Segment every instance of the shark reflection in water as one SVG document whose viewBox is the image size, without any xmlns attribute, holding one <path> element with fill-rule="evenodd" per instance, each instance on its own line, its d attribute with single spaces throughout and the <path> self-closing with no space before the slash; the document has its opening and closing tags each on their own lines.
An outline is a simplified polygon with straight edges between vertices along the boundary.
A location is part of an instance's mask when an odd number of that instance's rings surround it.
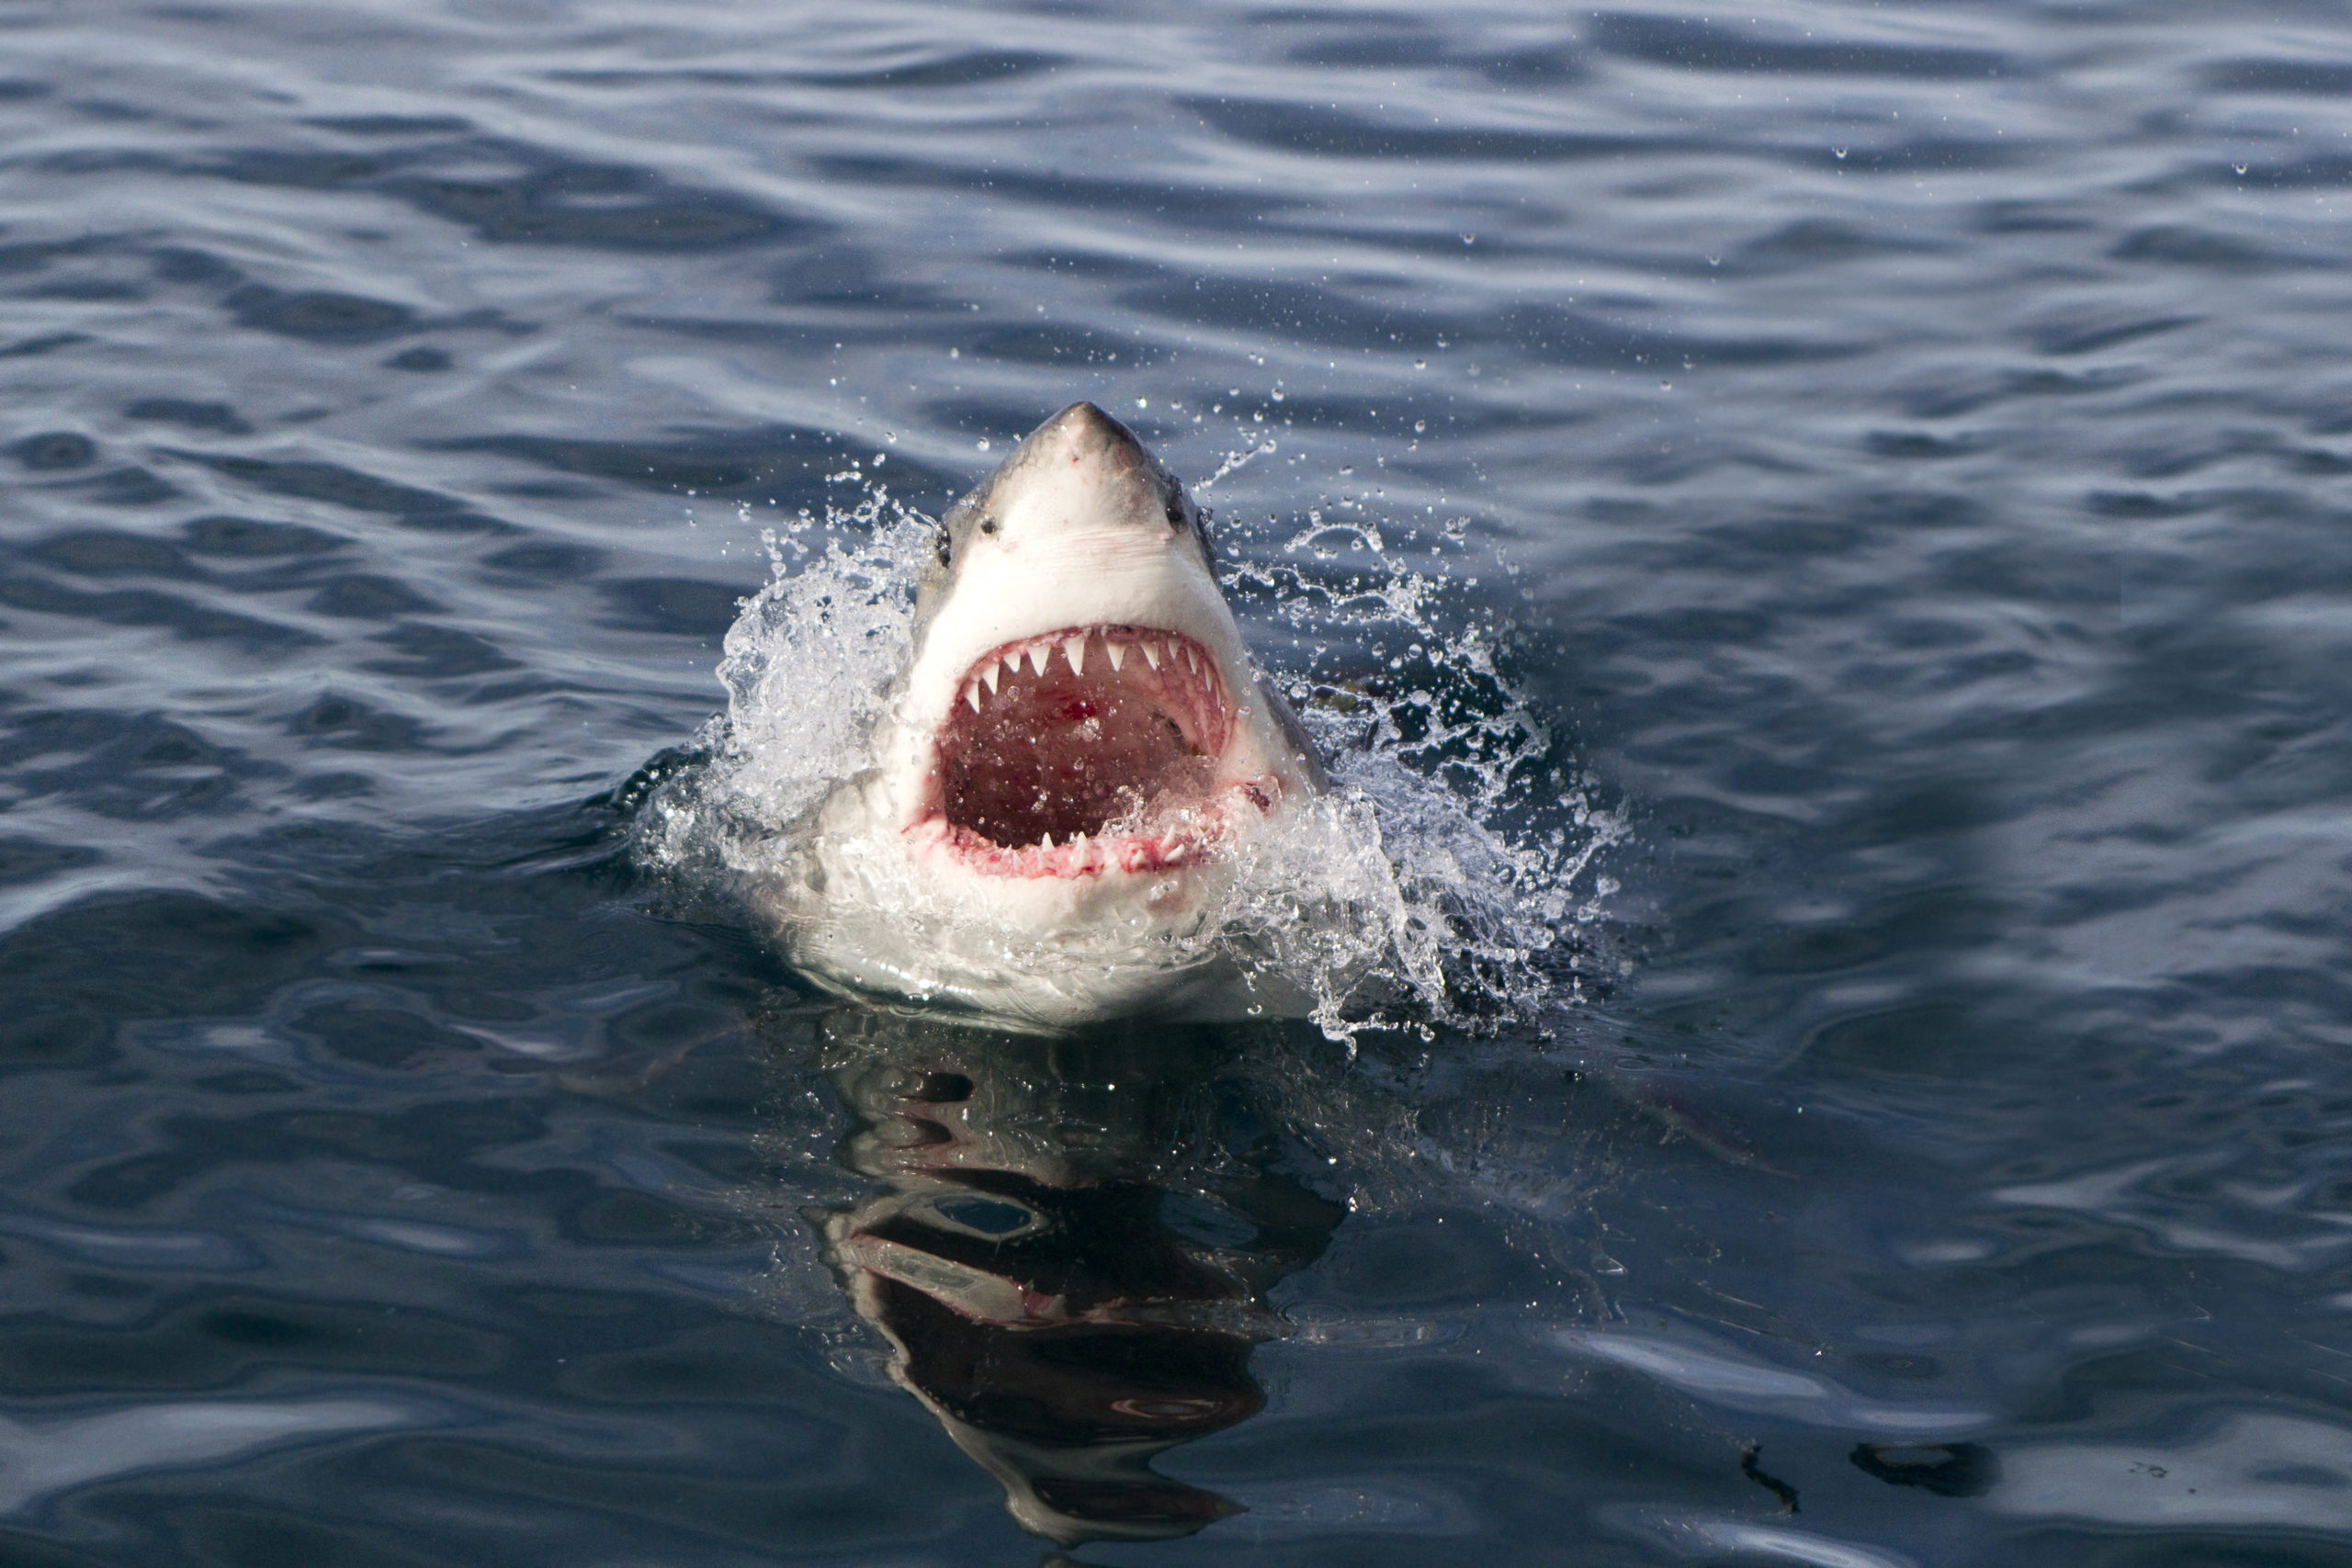
<svg viewBox="0 0 2352 1568">
<path fill-rule="evenodd" d="M 1005 1486 L 1009 1510 L 1025 1529 L 1060 1543 L 1182 1537 L 1239 1510 L 1230 1499 L 1159 1476 L 1148 1463 L 1162 1450 L 1241 1423 L 1265 1404 L 1247 1368 L 1253 1348 L 1283 1328 L 1263 1293 L 1320 1255 L 1347 1208 L 1307 1184 L 1314 1175 L 1299 1140 L 1258 1121 L 1217 1067 L 1229 1054 L 1212 1031 L 1139 1031 L 1049 1041 L 844 1011 L 827 1023 L 827 1054 L 834 1082 L 857 1121 L 847 1159 L 888 1190 L 826 1220 L 828 1253 L 856 1311 L 890 1341 L 895 1378 L 931 1409 L 955 1442 Z"/>
</svg>

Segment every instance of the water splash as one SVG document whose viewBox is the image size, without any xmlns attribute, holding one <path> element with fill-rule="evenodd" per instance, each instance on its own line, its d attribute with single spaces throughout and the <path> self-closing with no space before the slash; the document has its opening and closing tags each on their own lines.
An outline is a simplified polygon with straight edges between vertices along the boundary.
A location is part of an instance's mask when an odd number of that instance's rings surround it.
<svg viewBox="0 0 2352 1568">
<path fill-rule="evenodd" d="M 1222 480 L 1262 457 L 1272 455 L 1279 449 L 1279 443 L 1272 438 L 1265 438 L 1248 447 L 1228 455 L 1216 470 L 1191 488 L 1196 497 L 1206 492 Z"/>
<path fill-rule="evenodd" d="M 1442 999 L 1423 981 L 1414 987 L 1442 1021 L 1458 1026 L 1475 1018 L 1524 1021 L 1541 1018 L 1551 1002 L 1577 1000 L 1602 957 L 1588 936 L 1615 883 L 1592 873 L 1594 859 L 1628 831 L 1622 814 L 1595 805 L 1596 788 L 1506 672 L 1513 627 L 1481 603 L 1478 571 L 1516 574 L 1498 555 L 1480 559 L 1467 542 L 1467 519 L 1450 518 L 1425 540 L 1417 527 L 1397 548 L 1358 501 L 1309 511 L 1267 558 L 1240 562 L 1227 575 L 1237 602 L 1258 602 L 1297 631 L 1303 666 L 1285 672 L 1287 692 L 1330 762 L 1338 795 L 1362 805 L 1385 850 L 1396 892 L 1394 936 L 1399 953 L 1435 960 L 1442 975 Z"/>
<path fill-rule="evenodd" d="M 1371 519 L 1328 520 L 1318 510 L 1279 546 L 1228 527 L 1227 541 L 1253 547 L 1225 571 L 1227 593 L 1295 630 L 1299 657 L 1276 673 L 1332 765 L 1333 791 L 1307 805 L 1283 832 L 1244 842 L 1193 928 L 1156 938 L 1151 964 L 1235 969 L 1270 1011 L 1306 1011 L 1332 1039 L 1352 1041 L 1365 1029 L 1541 1027 L 1550 1010 L 1580 998 L 1596 953 L 1590 931 L 1612 883 L 1588 877 L 1595 857 L 1625 833 L 1621 817 L 1592 806 L 1589 787 L 1504 672 L 1509 627 L 1479 611 L 1458 524 L 1414 555 L 1392 548 Z M 764 536 L 774 574 L 729 631 L 718 672 L 729 706 L 701 736 L 709 761 L 662 784 L 637 820 L 639 858 L 698 892 L 730 894 L 778 915 L 786 945 L 856 944 L 860 929 L 915 931 L 955 969 L 1078 976 L 1134 951 L 1132 937 L 1117 931 L 1030 942 L 940 900 L 878 862 L 855 893 L 829 886 L 820 932 L 766 890 L 804 887 L 816 808 L 860 768 L 912 650 L 912 581 L 932 544 L 933 520 L 871 484 L 855 505 L 800 516 Z M 1258 455 L 1256 446 L 1227 458 L 1220 476 Z"/>
</svg>

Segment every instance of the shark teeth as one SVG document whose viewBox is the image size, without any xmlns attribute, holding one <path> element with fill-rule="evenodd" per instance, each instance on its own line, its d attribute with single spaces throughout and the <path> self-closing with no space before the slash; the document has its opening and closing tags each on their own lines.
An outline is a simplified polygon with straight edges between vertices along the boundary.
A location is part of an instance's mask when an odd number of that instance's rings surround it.
<svg viewBox="0 0 2352 1568">
<path fill-rule="evenodd" d="M 1071 675 L 1084 676 L 1095 640 L 1114 676 L 1124 671 L 1128 656 L 1139 651 L 1150 672 L 1208 679 L 1215 660 L 1188 637 L 1175 635 L 1140 636 L 1137 628 L 1124 626 L 1095 626 L 1032 637 L 996 651 L 968 672 L 959 692 L 968 702 L 982 685 L 989 697 L 1001 693 L 1007 677 L 1045 678 L 1053 665 L 1057 649 Z"/>
<path fill-rule="evenodd" d="M 1197 757 L 1221 757 L 1235 719 L 1226 674 L 1214 653 L 1182 633 L 1130 625 L 1098 624 L 1059 628 L 1001 646 L 979 658 L 964 674 L 947 700 L 954 727 L 942 726 L 940 756 L 992 757 L 981 769 L 1026 766 L 1006 759 L 1029 756 L 1026 746 L 1059 747 L 1074 758 L 1114 731 L 1158 746 L 1162 726 L 1175 733 L 1179 746 Z M 1037 848 L 1030 834 L 1035 816 L 1024 806 L 1023 827 L 1000 818 L 997 831 L 1011 831 L 1004 849 Z M 974 717 L 953 713 L 957 698 Z M 1101 662 L 1091 662 L 1092 644 L 1099 639 Z M 977 818 L 963 825 L 988 837 Z M 1080 859 L 1103 853 L 1099 847 L 1080 852 Z M 1058 861 L 1071 854 L 1066 835 Z M 1142 660 L 1130 666 L 1128 656 L 1140 650 Z"/>
</svg>

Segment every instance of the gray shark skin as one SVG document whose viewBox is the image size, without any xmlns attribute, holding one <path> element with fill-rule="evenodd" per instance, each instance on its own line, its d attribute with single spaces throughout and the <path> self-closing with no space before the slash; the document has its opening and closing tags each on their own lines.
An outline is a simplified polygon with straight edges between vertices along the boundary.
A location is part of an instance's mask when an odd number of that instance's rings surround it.
<svg viewBox="0 0 2352 1568">
<path fill-rule="evenodd" d="M 845 994 L 952 1007 L 1014 1026 L 1052 1031 L 1136 1012 L 1198 1020 L 1304 1012 L 1306 999 L 1243 974 L 1202 939 L 1250 848 L 1290 829 L 1327 780 L 1299 722 L 1255 671 L 1216 577 L 1205 513 L 1121 423 L 1082 401 L 1051 417 L 944 517 L 918 586 L 912 657 L 871 738 L 871 764 L 835 790 L 816 812 L 801 877 L 764 896 L 794 962 L 820 985 Z"/>
</svg>

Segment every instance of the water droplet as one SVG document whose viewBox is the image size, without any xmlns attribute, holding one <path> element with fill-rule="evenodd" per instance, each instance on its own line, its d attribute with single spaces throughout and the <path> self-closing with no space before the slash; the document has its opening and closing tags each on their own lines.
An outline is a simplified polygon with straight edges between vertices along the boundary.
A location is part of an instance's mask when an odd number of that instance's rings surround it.
<svg viewBox="0 0 2352 1568">
<path fill-rule="evenodd" d="M 1427 360 L 1424 358 L 1416 358 L 1414 362 L 1414 367 L 1418 370 L 1427 368 Z"/>
<path fill-rule="evenodd" d="M 1708 264 L 1711 267 L 1721 265 L 1721 254 L 1711 254 L 1706 257 Z"/>
<path fill-rule="evenodd" d="M 1417 434 L 1425 433 L 1427 428 L 1426 420 L 1417 420 L 1412 428 Z"/>
<path fill-rule="evenodd" d="M 979 438 L 976 443 L 978 450 L 985 452 L 990 449 L 990 441 L 987 438 Z"/>
<path fill-rule="evenodd" d="M 1847 158 L 1849 150 L 1844 147 L 1833 147 L 1832 151 L 1837 160 L 1843 161 Z"/>
<path fill-rule="evenodd" d="M 1136 407 L 1139 409 L 1146 409 L 1149 406 L 1148 399 L 1139 397 L 1135 400 Z"/>
<path fill-rule="evenodd" d="M 2233 173 L 2240 177 L 2247 174 L 2249 165 L 2246 162 L 2233 163 Z"/>
</svg>

